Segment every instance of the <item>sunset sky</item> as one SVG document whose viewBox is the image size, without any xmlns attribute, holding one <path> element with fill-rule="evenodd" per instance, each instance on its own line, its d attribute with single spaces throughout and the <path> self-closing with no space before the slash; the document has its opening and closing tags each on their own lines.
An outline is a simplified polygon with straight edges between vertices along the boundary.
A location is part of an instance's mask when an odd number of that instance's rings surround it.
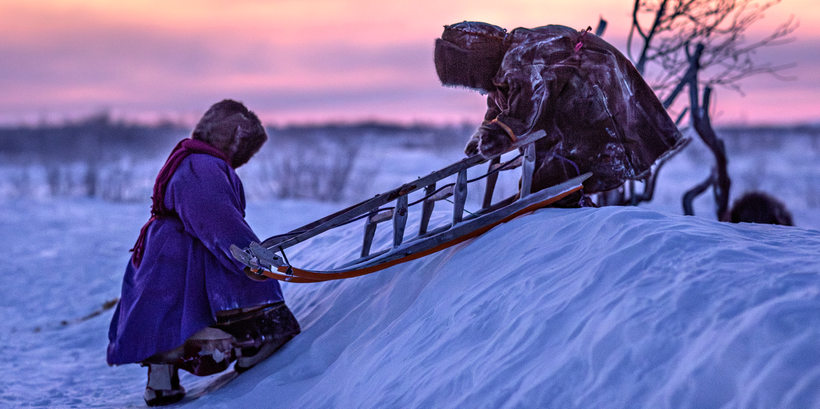
<svg viewBox="0 0 820 409">
<path fill-rule="evenodd" d="M 176 119 L 195 120 L 212 103 L 225 98 L 241 99 L 268 124 L 371 120 L 444 123 L 481 121 L 485 98 L 472 91 L 441 87 L 432 64 L 433 45 L 444 25 L 466 20 L 486 21 L 509 29 L 557 23 L 577 28 L 594 27 L 602 15 L 610 23 L 604 38 L 624 50 L 632 0 L 525 0 L 499 1 L 473 0 L 296 0 L 288 1 L 232 0 L 175 1 L 167 0 L 0 0 L 0 124 L 63 120 L 109 111 L 116 117 L 132 120 Z M 758 52 L 758 62 L 798 63 L 782 73 L 795 79 L 783 82 L 768 76 L 756 76 L 741 82 L 745 97 L 731 90 L 717 89 L 715 121 L 720 124 L 780 124 L 820 122 L 820 3 L 815 0 L 784 0 L 766 13 L 766 18 L 755 25 L 750 37 L 765 35 L 792 15 L 801 23 L 792 43 Z"/>
</svg>

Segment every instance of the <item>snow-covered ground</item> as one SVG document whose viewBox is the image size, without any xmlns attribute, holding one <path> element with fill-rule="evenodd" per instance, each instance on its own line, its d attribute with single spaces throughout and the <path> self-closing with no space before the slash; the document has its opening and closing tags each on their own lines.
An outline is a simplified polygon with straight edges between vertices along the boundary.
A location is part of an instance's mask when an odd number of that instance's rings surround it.
<svg viewBox="0 0 820 409">
<path fill-rule="evenodd" d="M 567 210 L 545 209 L 495 228 L 483 236 L 440 253 L 361 278 L 318 284 L 285 284 L 286 296 L 304 331 L 271 359 L 209 394 L 182 404 L 192 407 L 281 407 L 285 408 L 364 407 L 613 407 L 763 407 L 820 408 L 820 231 L 759 225 L 735 225 L 635 208 Z M 0 406 L 93 407 L 141 406 L 146 370 L 135 365 L 108 367 L 105 363 L 106 333 L 111 311 L 79 322 L 117 294 L 131 243 L 146 214 L 145 206 L 111 204 L 98 201 L 68 202 L 4 203 L 0 214 L 2 267 L 0 347 L 5 351 L 6 369 L 0 388 Z M 334 210 L 327 204 L 284 202 L 251 204 L 248 217 L 264 233 L 281 232 Z M 359 225 L 322 240 L 327 246 L 308 246 L 289 255 L 294 263 L 316 264 L 357 247 Z M 209 380 L 183 375 L 183 382 L 194 395 Z"/>
<path fill-rule="evenodd" d="M 698 152 L 681 154 L 664 168 L 655 201 L 643 208 L 545 209 L 517 219 L 454 248 L 365 277 L 321 284 L 284 284 L 285 295 L 304 331 L 276 355 L 219 389 L 180 404 L 187 407 L 378 408 L 544 407 L 665 408 L 820 408 L 820 219 L 816 180 L 816 152 L 798 142 L 794 159 L 773 160 L 764 152 L 731 162 L 737 176 L 756 168 L 761 178 L 735 177 L 735 188 L 759 187 L 782 196 L 795 215 L 797 228 L 715 222 L 708 196 L 697 200 L 697 217 L 680 216 L 680 194 L 706 176 Z M 118 294 L 129 250 L 147 217 L 149 202 L 111 203 L 93 199 L 0 200 L 0 344 L 6 364 L 0 388 L 0 407 L 141 407 L 146 370 L 136 365 L 108 367 L 104 360 L 111 309 L 86 319 Z M 340 209 L 342 204 L 295 201 L 250 201 L 247 220 L 262 238 L 283 232 Z M 361 226 L 352 225 L 287 254 L 295 265 L 318 266 L 358 251 Z M 384 181 L 367 189 L 383 190 L 439 168 L 446 155 L 425 161 L 422 152 L 394 156 L 420 159 L 414 167 L 388 157 L 369 171 Z M 192 396 L 221 377 L 197 378 L 183 373 L 183 384 Z M 373 193 L 363 188 L 362 200 Z"/>
</svg>

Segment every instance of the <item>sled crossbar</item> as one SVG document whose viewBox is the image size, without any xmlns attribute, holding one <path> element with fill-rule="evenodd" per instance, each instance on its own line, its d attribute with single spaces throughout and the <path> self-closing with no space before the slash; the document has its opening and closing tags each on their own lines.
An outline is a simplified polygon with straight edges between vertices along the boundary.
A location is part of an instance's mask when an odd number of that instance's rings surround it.
<svg viewBox="0 0 820 409">
<path fill-rule="evenodd" d="M 286 233 L 267 238 L 261 244 L 253 243 L 246 250 L 232 245 L 233 256 L 248 266 L 246 273 L 293 282 L 314 282 L 353 277 L 376 271 L 435 252 L 475 236 L 502 222 L 547 205 L 581 189 L 582 183 L 590 174 L 583 175 L 530 196 L 535 156 L 534 142 L 546 135 L 543 130 L 521 137 L 508 151 L 523 148 L 524 154 L 508 162 L 501 163 L 500 158 L 503 153 L 487 158 L 476 156 L 469 157 L 425 176 Z M 284 250 L 327 231 L 364 218 L 364 231 L 360 257 L 330 270 L 312 271 L 294 268 L 285 261 Z M 499 171 L 522 167 L 520 192 L 496 203 L 491 203 Z M 464 206 L 467 198 L 468 184 L 482 178 L 487 178 L 481 210 L 465 215 Z M 429 224 L 436 202 L 446 200 L 453 202 L 452 223 L 429 230 Z M 392 247 L 375 252 L 371 249 L 378 225 L 392 220 L 393 234 Z M 405 240 L 405 230 L 410 208 L 421 203 L 421 213 L 418 232 L 414 237 Z M 466 170 L 489 160 L 488 172 L 479 178 L 468 180 Z M 424 188 L 424 197 L 410 204 L 408 194 Z M 436 183 L 456 174 L 456 181 L 438 188 Z M 382 207 L 392 202 L 392 207 Z"/>
</svg>

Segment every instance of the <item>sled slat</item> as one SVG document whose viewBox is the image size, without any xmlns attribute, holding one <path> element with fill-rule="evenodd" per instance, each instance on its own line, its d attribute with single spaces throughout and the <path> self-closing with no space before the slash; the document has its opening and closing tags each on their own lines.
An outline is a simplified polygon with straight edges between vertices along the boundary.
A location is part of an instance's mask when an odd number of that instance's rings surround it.
<svg viewBox="0 0 820 409">
<path fill-rule="evenodd" d="M 454 196 L 453 223 L 451 224 L 455 225 L 463 220 L 464 207 L 467 195 L 467 170 L 463 169 L 458 173 L 457 180 L 454 190 Z"/>
<path fill-rule="evenodd" d="M 435 206 L 435 202 L 427 199 L 422 202 L 422 213 L 419 226 L 419 231 L 418 235 L 420 236 L 424 235 L 427 231 L 430 219 Z M 430 195 L 436 188 L 436 183 L 433 183 L 425 187 L 424 196 Z"/>
<path fill-rule="evenodd" d="M 395 210 L 393 214 L 393 230 L 394 232 L 393 247 L 397 247 L 402 244 L 404 234 L 408 215 L 408 195 L 402 195 L 397 198 Z"/>
<path fill-rule="evenodd" d="M 383 211 L 372 214 L 366 219 L 364 235 L 362 248 L 361 257 L 366 257 L 369 255 L 372 245 L 372 243 L 378 224 L 385 221 L 393 219 L 394 209 L 388 209 Z"/>
<path fill-rule="evenodd" d="M 533 174 L 535 166 L 534 164 L 535 160 L 535 146 L 534 142 L 527 145 L 525 151 L 522 169 L 522 180 L 520 192 L 520 197 L 523 198 L 527 196 L 531 193 L 531 189 Z"/>
<path fill-rule="evenodd" d="M 490 174 L 487 178 L 485 192 L 482 207 L 484 209 L 491 207 L 494 190 L 497 182 L 498 176 L 498 172 Z M 489 173 L 496 169 L 500 162 L 501 156 L 492 159 L 488 167 L 488 173 Z"/>
<path fill-rule="evenodd" d="M 369 255 L 375 233 L 377 227 L 377 223 L 373 223 L 368 219 L 365 225 L 364 237 L 362 246 L 361 257 L 366 257 Z"/>
</svg>

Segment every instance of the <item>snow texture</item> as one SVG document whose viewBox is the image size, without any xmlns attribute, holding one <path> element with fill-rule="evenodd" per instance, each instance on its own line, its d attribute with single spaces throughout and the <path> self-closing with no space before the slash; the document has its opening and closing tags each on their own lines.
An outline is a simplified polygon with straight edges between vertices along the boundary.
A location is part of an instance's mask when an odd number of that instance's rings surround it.
<svg viewBox="0 0 820 409">
<path fill-rule="evenodd" d="M 317 284 L 284 284 L 285 298 L 302 325 L 303 332 L 272 357 L 218 389 L 203 394 L 203 388 L 229 380 L 231 374 L 201 378 L 181 376 L 190 396 L 179 405 L 194 408 L 382 408 L 386 407 L 419 408 L 598 408 L 652 407 L 657 408 L 820 408 L 820 231 L 767 225 L 717 223 L 704 217 L 689 217 L 642 208 L 567 209 L 543 209 L 496 227 L 484 235 L 436 254 L 360 278 Z M 106 333 L 112 310 L 81 321 L 118 294 L 128 251 L 148 213 L 147 204 L 113 204 L 95 200 L 0 202 L 0 273 L 4 284 L 0 290 L 0 343 L 7 364 L 0 387 L 0 407 L 141 407 L 146 370 L 136 365 L 109 367 L 105 364 Z M 261 237 L 287 231 L 338 209 L 338 205 L 285 201 L 249 204 L 247 219 Z M 362 226 L 350 225 L 289 253 L 292 264 L 323 266 L 357 252 Z M 390 229 L 378 235 L 383 245 Z"/>
<path fill-rule="evenodd" d="M 710 193 L 695 200 L 696 217 L 681 217 L 680 196 L 707 176 L 712 159 L 700 143 L 693 144 L 662 168 L 654 201 L 641 207 L 566 210 L 544 209 L 509 222 L 454 248 L 365 277 L 335 282 L 283 286 L 286 299 L 304 331 L 271 358 L 233 380 L 231 373 L 202 378 L 181 374 L 189 395 L 179 406 L 217 408 L 591 408 L 820 408 L 820 240 L 819 137 L 773 135 L 768 137 L 727 139 L 733 199 L 747 189 L 760 188 L 776 195 L 790 207 L 798 227 L 717 223 Z M 119 295 L 123 272 L 139 230 L 148 217 L 150 201 L 110 203 L 97 199 L 16 198 L 0 194 L 0 345 L 6 363 L 0 389 L 0 407 L 141 407 L 147 371 L 135 364 L 109 368 L 104 360 L 112 309 L 101 307 Z M 359 156 L 373 161 L 360 164 L 347 196 L 360 201 L 458 160 L 461 152 L 397 149 L 370 144 Z M 249 194 L 247 220 L 261 238 L 285 232 L 352 204 L 252 199 L 266 177 L 252 163 L 239 170 Z M 363 226 L 353 225 L 318 237 L 287 253 L 293 264 L 305 267 L 324 267 L 348 259 L 359 251 Z M 510 171 L 500 178 L 501 197 L 512 193 L 519 176 Z M 385 245 L 392 231 L 379 227 L 376 244 Z M 447 220 L 450 206 L 442 201 L 436 219 Z"/>
</svg>

